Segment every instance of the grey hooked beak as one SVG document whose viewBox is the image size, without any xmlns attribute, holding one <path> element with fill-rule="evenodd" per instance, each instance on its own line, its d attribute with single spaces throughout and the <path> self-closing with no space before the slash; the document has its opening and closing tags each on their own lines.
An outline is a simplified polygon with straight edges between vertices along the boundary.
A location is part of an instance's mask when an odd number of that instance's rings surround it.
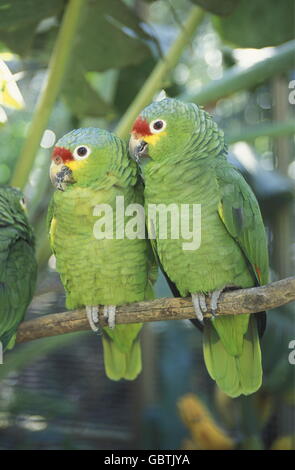
<svg viewBox="0 0 295 470">
<path fill-rule="evenodd" d="M 148 157 L 148 143 L 143 140 L 138 138 L 133 134 L 132 133 L 130 138 L 129 145 L 129 151 L 132 158 L 133 158 L 138 164 L 141 157 Z"/>
<path fill-rule="evenodd" d="M 53 160 L 50 167 L 50 178 L 53 185 L 56 189 L 63 191 L 65 190 L 67 185 L 74 182 L 71 169 L 65 165 L 61 163 L 57 163 Z"/>
</svg>

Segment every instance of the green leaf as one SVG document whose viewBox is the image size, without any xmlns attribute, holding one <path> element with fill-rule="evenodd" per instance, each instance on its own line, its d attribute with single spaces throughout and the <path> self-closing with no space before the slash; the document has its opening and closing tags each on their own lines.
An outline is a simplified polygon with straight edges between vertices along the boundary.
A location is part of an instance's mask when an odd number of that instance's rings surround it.
<svg viewBox="0 0 295 470">
<path fill-rule="evenodd" d="M 87 3 L 76 37 L 74 48 L 74 52 L 63 88 L 63 96 L 74 114 L 80 117 L 87 115 L 92 117 L 106 115 L 110 116 L 114 111 L 96 92 L 90 85 L 85 75 L 90 72 L 101 72 L 111 69 L 117 69 L 135 66 L 142 62 L 144 70 L 150 70 L 151 58 L 149 42 L 155 43 L 154 39 L 143 31 L 140 25 L 138 17 L 121 0 L 101 0 Z M 132 83 L 130 83 L 126 105 L 130 103 L 129 97 L 133 97 L 137 91 L 132 89 Z M 144 77 L 141 72 L 141 80 Z"/>
<path fill-rule="evenodd" d="M 50 17 L 60 14 L 64 6 L 64 2 L 61 0 L 54 0 L 43 2 L 38 1 L 40 0 L 7 0 L 0 4 L 0 39 L 14 52 L 20 55 L 24 55 L 28 53 L 33 45 L 34 35 L 39 22 L 44 19 Z"/>
<path fill-rule="evenodd" d="M 275 46 L 294 38 L 294 0 L 285 0 L 281 3 L 276 0 L 240 0 L 240 3 L 230 16 L 222 18 L 216 16 L 212 21 L 221 38 L 235 46 L 249 48 L 260 48 L 268 46 Z"/>
<path fill-rule="evenodd" d="M 31 23 L 25 25 L 18 28 L 13 31 L 8 31 L 0 30 L 0 37 L 1 39 L 9 49 L 19 55 L 25 56 L 30 50 L 32 46 L 34 37 L 32 33 L 37 28 L 37 23 Z"/>
<path fill-rule="evenodd" d="M 146 42 L 154 40 L 149 35 L 144 32 L 140 25 L 138 17 L 124 3 L 119 0 L 101 0 L 87 3 L 81 23 L 77 35 L 75 45 L 75 54 L 74 61 L 80 63 L 88 71 L 102 71 L 112 68 L 120 68 L 130 65 L 138 64 L 150 56 L 150 50 Z"/>
<path fill-rule="evenodd" d="M 136 66 L 130 66 L 123 69 L 120 72 L 116 90 L 114 104 L 119 114 L 124 114 L 124 113 L 142 87 L 142 85 L 149 76 L 153 69 L 156 63 L 156 62 L 152 57 L 140 64 L 140 67 Z M 169 97 L 177 96 L 180 91 L 180 87 L 172 82 L 173 77 L 169 75 L 166 82 L 163 83 L 163 87 Z"/>
<path fill-rule="evenodd" d="M 136 66 L 130 66 L 122 69 L 120 72 L 116 90 L 115 100 L 114 103 L 119 113 L 123 114 L 130 104 L 155 66 L 156 61 L 152 58 L 146 59 L 140 67 Z"/>
<path fill-rule="evenodd" d="M 192 2 L 193 3 L 202 7 L 206 10 L 217 15 L 225 16 L 231 14 L 235 8 L 236 8 L 239 2 L 239 0 L 191 0 Z"/>
<path fill-rule="evenodd" d="M 74 115 L 80 118 L 86 115 L 88 116 L 99 117 L 106 116 L 104 117 L 109 118 L 115 114 L 111 106 L 105 102 L 91 86 L 85 76 L 81 68 L 78 72 L 77 68 L 74 74 L 69 73 L 64 85 L 62 92 L 62 96 Z"/>
<path fill-rule="evenodd" d="M 19 28 L 21 28 L 28 24 L 37 23 L 43 19 L 52 16 L 54 16 L 63 9 L 65 3 L 61 0 L 52 0 L 48 1 L 32 0 L 3 0 L 0 5 L 0 30 L 10 31 L 14 31 Z"/>
<path fill-rule="evenodd" d="M 159 49 L 157 41 L 142 29 L 140 20 L 133 10 L 120 0 L 85 0 L 80 21 L 73 44 L 73 51 L 64 81 L 62 96 L 75 116 L 109 117 L 115 113 L 103 97 L 103 89 L 100 96 L 86 78 L 89 72 L 103 72 L 109 69 L 122 69 L 150 61 L 152 56 L 151 47 Z M 64 5 L 63 0 L 55 0 L 48 2 L 41 2 L 37 0 L 9 0 L 0 7 L 0 38 L 12 51 L 22 55 L 30 54 L 43 63 L 48 61 L 59 27 L 49 19 L 61 16 Z M 45 27 L 40 28 L 40 21 L 47 19 L 41 24 Z M 130 96 L 134 96 L 136 92 L 131 90 Z"/>
</svg>

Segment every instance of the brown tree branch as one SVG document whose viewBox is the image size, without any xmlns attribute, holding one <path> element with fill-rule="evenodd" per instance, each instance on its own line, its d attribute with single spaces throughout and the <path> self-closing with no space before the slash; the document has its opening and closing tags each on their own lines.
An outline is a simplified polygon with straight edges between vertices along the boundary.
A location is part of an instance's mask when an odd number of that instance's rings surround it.
<svg viewBox="0 0 295 470">
<path fill-rule="evenodd" d="M 222 293 L 218 305 L 217 315 L 220 315 L 254 313 L 275 308 L 283 305 L 295 300 L 295 277 L 290 277 L 264 286 L 230 291 Z M 117 310 L 116 323 L 120 324 L 172 320 L 182 320 L 195 318 L 191 300 L 188 298 L 162 298 L 155 300 L 135 303 L 118 307 Z M 91 329 L 90 328 L 84 309 L 77 310 L 54 314 L 45 315 L 36 319 L 23 322 L 20 326 L 18 331 L 17 338 L 18 343 L 30 341 L 35 339 Z M 106 322 L 100 311 L 101 326 L 107 326 Z M 209 310 L 210 297 L 206 298 L 208 310 Z M 204 317 L 211 317 L 210 312 Z"/>
</svg>

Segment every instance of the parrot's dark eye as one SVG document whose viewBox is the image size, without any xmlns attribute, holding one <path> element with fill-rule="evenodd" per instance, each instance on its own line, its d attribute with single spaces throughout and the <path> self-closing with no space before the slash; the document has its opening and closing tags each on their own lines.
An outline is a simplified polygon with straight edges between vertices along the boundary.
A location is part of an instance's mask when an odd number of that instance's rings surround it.
<svg viewBox="0 0 295 470">
<path fill-rule="evenodd" d="M 153 129 L 155 130 L 159 130 L 162 129 L 163 125 L 163 122 L 161 121 L 156 121 L 153 125 Z"/>
<path fill-rule="evenodd" d="M 82 146 L 83 147 L 79 147 L 77 150 L 77 154 L 81 157 L 85 156 L 87 153 L 87 148 Z"/>
<path fill-rule="evenodd" d="M 91 152 L 91 151 L 87 146 L 83 145 L 84 146 L 80 146 L 76 147 L 73 153 L 74 158 L 77 160 L 81 160 L 87 158 Z"/>
<path fill-rule="evenodd" d="M 150 124 L 150 129 L 152 133 L 158 133 L 164 130 L 166 126 L 166 122 L 165 121 L 160 119 L 155 119 L 157 120 L 153 120 Z"/>
</svg>

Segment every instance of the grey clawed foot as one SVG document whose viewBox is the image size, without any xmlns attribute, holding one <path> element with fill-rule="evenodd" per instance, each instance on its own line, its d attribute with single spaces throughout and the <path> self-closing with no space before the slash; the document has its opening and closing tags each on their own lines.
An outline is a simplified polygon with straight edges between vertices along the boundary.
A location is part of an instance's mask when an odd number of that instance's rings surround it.
<svg viewBox="0 0 295 470">
<path fill-rule="evenodd" d="M 89 324 L 92 330 L 97 333 L 100 329 L 98 325 L 97 327 L 97 323 L 99 323 L 99 307 L 97 306 L 86 306 L 86 313 Z"/>
<path fill-rule="evenodd" d="M 204 319 L 203 315 L 208 311 L 206 304 L 206 302 L 205 295 L 201 293 L 192 294 L 192 300 L 197 318 L 203 325 L 203 319 Z M 219 289 L 214 291 L 210 293 L 210 308 L 212 316 L 215 318 L 217 315 L 218 302 L 221 294 L 223 291 L 223 289 Z"/>
<path fill-rule="evenodd" d="M 104 315 L 104 319 L 105 317 L 108 321 L 108 324 L 109 328 L 113 329 L 115 326 L 116 308 L 116 306 L 114 305 L 106 305 L 105 304 L 103 313 Z"/>
<path fill-rule="evenodd" d="M 216 317 L 217 315 L 218 302 L 221 294 L 223 291 L 223 289 L 218 289 L 220 290 L 216 290 L 211 293 L 210 303 L 211 313 L 213 317 Z"/>
<path fill-rule="evenodd" d="M 203 324 L 203 314 L 207 312 L 207 308 L 206 304 L 205 295 L 201 293 L 197 293 L 199 294 L 191 294 L 192 298 L 192 300 L 195 312 L 196 315 L 198 320 Z"/>
</svg>

